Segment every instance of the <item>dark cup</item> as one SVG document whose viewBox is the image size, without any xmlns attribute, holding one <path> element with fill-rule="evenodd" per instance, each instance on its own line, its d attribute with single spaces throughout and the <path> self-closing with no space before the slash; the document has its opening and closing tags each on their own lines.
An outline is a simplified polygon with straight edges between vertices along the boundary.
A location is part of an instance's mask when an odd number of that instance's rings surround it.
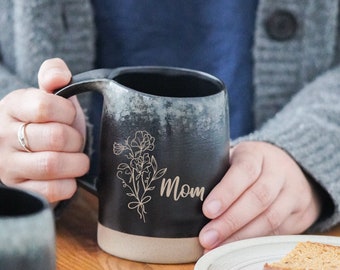
<svg viewBox="0 0 340 270">
<path fill-rule="evenodd" d="M 53 214 L 47 201 L 43 198 L 35 194 L 20 190 L 0 186 L 0 269 L 31 270 L 50 270 L 55 269 L 55 234 Z"/>
<path fill-rule="evenodd" d="M 75 76 L 72 83 L 56 93 L 65 97 L 89 91 L 96 91 L 102 94 L 103 99 L 100 158 L 98 162 L 100 169 L 96 190 L 99 200 L 98 242 L 102 249 L 116 256 L 139 261 L 162 263 L 179 263 L 196 261 L 203 253 L 198 241 L 199 230 L 209 221 L 203 216 L 201 208 L 203 201 L 212 188 L 218 183 L 227 170 L 229 163 L 229 127 L 227 93 L 223 83 L 211 75 L 193 70 L 165 67 L 128 67 L 109 70 L 95 70 Z"/>
</svg>

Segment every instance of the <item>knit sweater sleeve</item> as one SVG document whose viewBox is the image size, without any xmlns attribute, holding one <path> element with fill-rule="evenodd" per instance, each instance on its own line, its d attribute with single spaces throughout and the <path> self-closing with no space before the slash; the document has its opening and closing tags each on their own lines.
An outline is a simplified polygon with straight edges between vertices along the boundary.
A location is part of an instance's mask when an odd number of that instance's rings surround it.
<svg viewBox="0 0 340 270">
<path fill-rule="evenodd" d="M 10 92 L 16 89 L 28 87 L 30 86 L 22 80 L 16 75 L 12 73 L 4 66 L 0 64 L 0 99 L 1 99 Z"/>
<path fill-rule="evenodd" d="M 1 29 L 5 29 L 0 35 L 0 99 L 12 90 L 24 87 L 38 87 L 37 74 L 40 66 L 47 58 L 60 57 L 66 62 L 72 73 L 78 73 L 92 68 L 94 60 L 94 43 L 95 39 L 92 7 L 90 0 L 74 1 L 75 0 L 45 1 L 36 0 L 28 1 L 14 0 L 16 1 L 0 1 L 0 23 Z"/>
<path fill-rule="evenodd" d="M 233 143 L 249 140 L 254 141 L 266 141 L 278 146 L 288 152 L 296 161 L 328 194 L 328 203 L 324 204 L 329 208 L 324 210 L 331 213 L 324 218 L 319 220 L 312 226 L 311 230 L 316 231 L 325 230 L 340 222 L 340 116 L 340 65 L 318 77 L 306 86 L 279 112 L 272 119 L 268 121 L 258 130 L 248 136 L 242 137 Z"/>
</svg>

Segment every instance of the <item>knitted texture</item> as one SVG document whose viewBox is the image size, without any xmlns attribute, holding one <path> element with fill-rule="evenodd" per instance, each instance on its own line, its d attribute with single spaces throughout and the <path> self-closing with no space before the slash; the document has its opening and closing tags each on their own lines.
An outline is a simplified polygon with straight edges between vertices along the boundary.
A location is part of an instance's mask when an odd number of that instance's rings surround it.
<svg viewBox="0 0 340 270">
<path fill-rule="evenodd" d="M 254 52 L 254 81 L 255 91 L 254 112 L 258 130 L 252 134 L 237 140 L 258 140 L 270 142 L 286 150 L 328 193 L 334 206 L 332 215 L 316 223 L 314 229 L 326 229 L 340 221 L 340 94 L 339 48 L 338 22 L 339 16 L 339 0 L 314 1 L 310 0 L 260 0 L 257 12 Z M 0 36 L 0 98 L 12 90 L 22 86 L 37 85 L 36 77 L 40 65 L 46 58 L 61 57 L 66 61 L 74 73 L 93 68 L 95 36 L 90 0 L 32 0 L 28 1 L 16 0 L 0 1 L 0 26 L 3 30 Z M 298 27 L 295 35 L 291 40 L 275 41 L 269 37 L 264 26 L 267 18 L 276 10 L 285 10 L 296 16 Z"/>
<path fill-rule="evenodd" d="M 254 53 L 255 64 L 254 75 L 254 83 L 256 88 L 255 95 L 255 104 L 256 126 L 260 125 L 270 118 L 290 100 L 292 96 L 300 90 L 307 83 L 311 81 L 319 74 L 327 70 L 330 66 L 335 56 L 334 49 L 337 37 L 336 28 L 338 12 L 338 1 L 326 1 L 318 2 L 305 0 L 297 1 L 293 0 L 281 1 L 274 1 L 266 0 L 259 3 L 256 25 L 256 31 Z M 264 27 L 267 17 L 272 14 L 275 10 L 284 10 L 290 12 L 297 19 L 298 27 L 294 38 L 284 41 L 275 41 L 269 37 Z"/>
<path fill-rule="evenodd" d="M 56 1 L 52 0 L 34 0 L 30 1 L 14 0 L 9 1 L 1 1 L 0 6 L 2 11 L 0 17 L 1 29 L 7 30 L 2 32 L 0 40 L 1 50 L 4 59 L 1 64 L 6 66 L 10 73 L 15 73 L 17 82 L 10 76 L 6 79 L 7 75 L 0 72 L 0 91 L 1 97 L 10 90 L 14 90 L 19 85 L 37 86 L 37 73 L 42 62 L 48 58 L 59 57 L 63 58 L 67 63 L 72 71 L 76 73 L 90 69 L 92 67 L 94 59 L 94 30 L 91 6 L 89 1 L 65 0 Z"/>
<path fill-rule="evenodd" d="M 324 75 L 307 85 L 296 95 L 292 101 L 288 104 L 259 130 L 251 135 L 239 139 L 239 141 L 243 140 L 264 141 L 274 144 L 285 150 L 320 184 L 325 188 L 333 199 L 335 206 L 335 212 L 333 216 L 315 225 L 314 230 L 319 230 L 329 228 L 339 222 L 340 218 L 339 208 L 340 190 L 340 168 L 339 164 L 340 158 L 340 151 L 335 150 L 340 148 L 340 97 L 339 93 L 340 89 L 340 67 L 339 67 L 328 72 Z"/>
</svg>

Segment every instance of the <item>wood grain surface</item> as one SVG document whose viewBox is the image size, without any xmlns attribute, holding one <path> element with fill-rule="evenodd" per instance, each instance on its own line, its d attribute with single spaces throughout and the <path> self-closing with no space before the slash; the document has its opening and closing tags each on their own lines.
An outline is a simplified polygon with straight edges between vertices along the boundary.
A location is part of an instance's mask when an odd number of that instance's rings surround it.
<svg viewBox="0 0 340 270">
<path fill-rule="evenodd" d="M 95 196 L 80 188 L 76 195 L 57 220 L 56 223 L 56 230 L 57 234 L 56 241 L 57 270 L 85 270 L 89 269 L 94 270 L 100 269 L 131 270 L 193 270 L 195 264 L 168 265 L 141 263 L 126 260 L 115 257 L 104 252 L 98 247 L 96 238 L 97 228 L 97 223 L 98 201 Z M 323 235 L 327 235 L 340 236 L 340 225 L 339 225 Z"/>
</svg>

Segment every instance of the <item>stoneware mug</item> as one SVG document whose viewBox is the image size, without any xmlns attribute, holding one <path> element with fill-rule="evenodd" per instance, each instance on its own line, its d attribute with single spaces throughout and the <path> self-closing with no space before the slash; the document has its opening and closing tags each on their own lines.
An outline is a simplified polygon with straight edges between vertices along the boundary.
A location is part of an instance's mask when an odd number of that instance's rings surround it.
<svg viewBox="0 0 340 270">
<path fill-rule="evenodd" d="M 53 213 L 47 201 L 43 198 L 35 194 L 16 189 L 0 186 L 0 269 L 31 270 L 50 270 L 55 269 L 55 234 Z"/>
<path fill-rule="evenodd" d="M 132 260 L 154 263 L 182 263 L 195 261 L 203 254 L 198 239 L 199 230 L 209 221 L 203 216 L 201 208 L 203 201 L 212 188 L 218 183 L 228 168 L 229 160 L 229 127 L 227 94 L 224 84 L 218 79 L 208 74 L 193 70 L 170 67 L 159 67 L 139 66 L 94 70 L 76 75 L 70 84 L 56 93 L 67 98 L 73 95 L 90 91 L 98 91 L 103 97 L 99 163 L 100 171 L 95 190 L 99 200 L 98 244 L 105 251 L 116 256 Z"/>
</svg>

